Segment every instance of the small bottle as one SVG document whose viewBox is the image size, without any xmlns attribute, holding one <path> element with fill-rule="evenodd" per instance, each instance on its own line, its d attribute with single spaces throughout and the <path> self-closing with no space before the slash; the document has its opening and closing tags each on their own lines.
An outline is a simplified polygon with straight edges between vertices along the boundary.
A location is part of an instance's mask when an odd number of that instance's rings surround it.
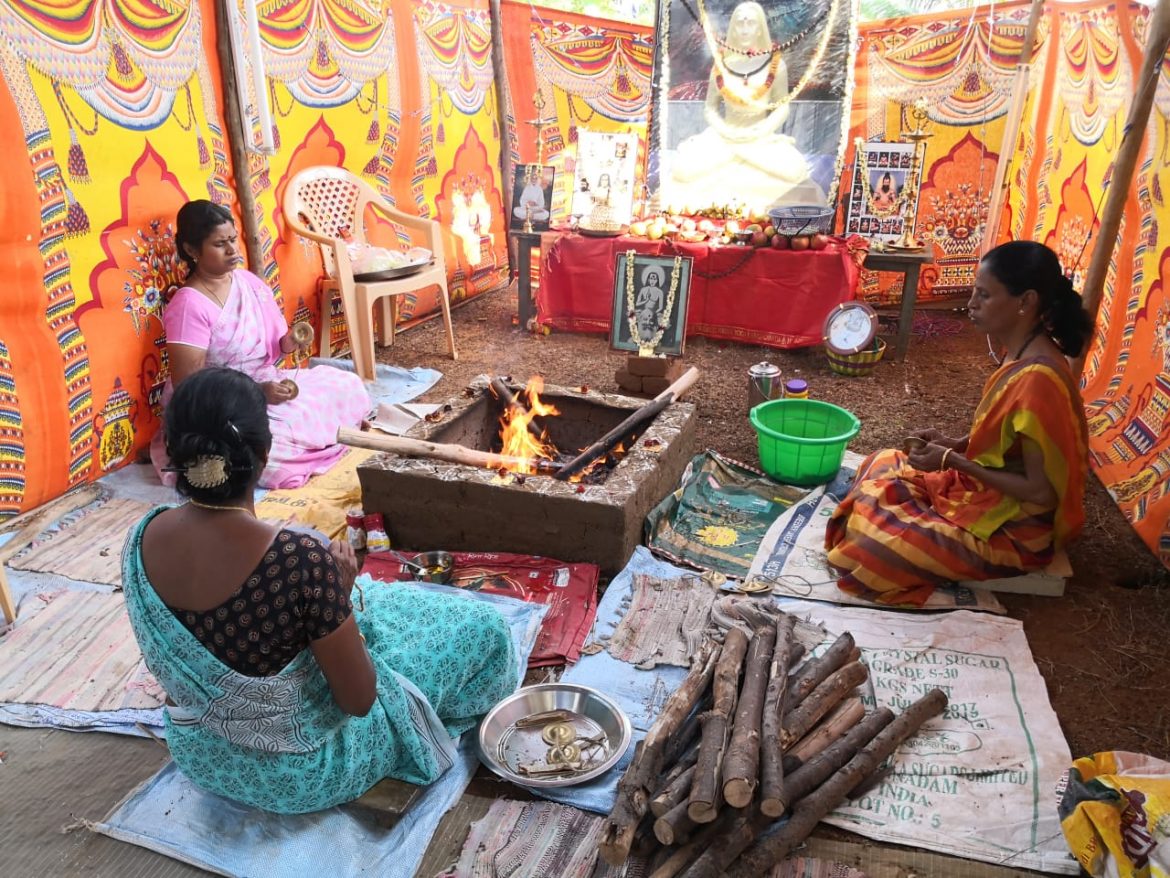
<svg viewBox="0 0 1170 878">
<path fill-rule="evenodd" d="M 794 399 L 807 399 L 809 395 L 807 382 L 802 379 L 791 379 L 785 383 L 785 398 Z"/>
</svg>

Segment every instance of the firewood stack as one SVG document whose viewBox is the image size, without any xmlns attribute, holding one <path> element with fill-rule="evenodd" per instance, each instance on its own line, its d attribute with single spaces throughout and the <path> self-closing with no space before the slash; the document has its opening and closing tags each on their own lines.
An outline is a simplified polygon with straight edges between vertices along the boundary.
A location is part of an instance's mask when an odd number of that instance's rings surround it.
<svg viewBox="0 0 1170 878">
<path fill-rule="evenodd" d="M 785 858 L 810 835 L 821 818 L 870 784 L 886 757 L 947 705 L 945 693 L 934 689 L 896 718 L 886 707 L 867 713 L 853 690 L 869 675 L 850 634 L 841 634 L 826 652 L 790 670 L 804 652 L 793 637 L 795 618 L 781 613 L 750 617 L 753 625 L 728 627 L 722 645 L 709 638 L 684 682 L 669 698 L 622 777 L 600 844 L 600 856 L 610 865 L 621 865 L 633 850 L 653 861 L 652 878 L 712 878 L 724 874 L 738 878 L 757 878 Z"/>
</svg>

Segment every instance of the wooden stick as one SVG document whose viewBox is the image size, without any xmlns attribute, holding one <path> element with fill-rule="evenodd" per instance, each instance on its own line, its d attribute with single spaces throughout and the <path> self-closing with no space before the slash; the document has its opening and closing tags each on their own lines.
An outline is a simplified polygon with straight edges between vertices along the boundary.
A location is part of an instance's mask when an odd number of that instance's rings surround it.
<svg viewBox="0 0 1170 878">
<path fill-rule="evenodd" d="M 539 459 L 529 460 L 485 452 L 455 444 L 440 443 L 347 428 L 339 428 L 337 440 L 340 444 L 398 454 L 402 456 L 427 458 L 489 469 L 532 466 L 540 473 L 555 473 L 556 465 L 549 461 Z"/>
<path fill-rule="evenodd" d="M 671 765 L 680 762 L 684 753 L 689 752 L 693 744 L 697 750 L 701 721 L 701 716 L 710 706 L 710 694 L 708 690 L 680 729 L 670 739 L 664 748 L 663 765 Z"/>
<path fill-rule="evenodd" d="M 717 816 L 721 795 L 721 773 L 732 719 L 738 695 L 740 672 L 749 642 L 748 636 L 739 628 L 730 628 L 726 635 L 720 659 L 714 671 L 713 694 L 713 707 L 703 716 L 700 748 L 689 799 L 688 814 L 697 823 L 710 823 Z"/>
<path fill-rule="evenodd" d="M 798 705 L 785 715 L 781 735 L 781 746 L 786 749 L 795 744 L 815 726 L 817 722 L 839 703 L 857 686 L 867 678 L 868 670 L 864 664 L 855 660 L 836 671 L 822 683 Z"/>
<path fill-rule="evenodd" d="M 660 394 L 632 414 L 598 440 L 589 446 L 575 458 L 561 467 L 554 477 L 560 480 L 566 480 L 586 467 L 595 459 L 608 451 L 639 427 L 653 419 L 656 415 L 680 397 L 698 380 L 699 372 L 697 368 L 691 366 L 683 375 Z"/>
<path fill-rule="evenodd" d="M 744 680 L 741 689 L 723 771 L 723 796 L 729 805 L 742 809 L 751 802 L 759 779 L 761 723 L 777 631 L 776 624 L 767 624 L 752 635 L 745 665 Z M 787 644 L 782 651 L 787 655 Z"/>
<path fill-rule="evenodd" d="M 767 816 L 778 817 L 783 813 L 784 764 L 780 736 L 787 691 L 788 675 L 792 653 L 791 644 L 795 621 L 794 617 L 786 614 L 776 622 L 776 640 L 765 697 L 762 718 L 760 810 Z"/>
<path fill-rule="evenodd" d="M 837 740 L 864 717 L 865 711 L 864 705 L 859 697 L 851 697 L 839 704 L 817 727 L 798 742 L 783 756 L 783 769 L 786 774 L 794 771 L 807 761 Z"/>
<path fill-rule="evenodd" d="M 693 764 L 673 778 L 650 802 L 650 810 L 655 816 L 660 817 L 666 814 L 681 802 L 685 802 L 688 798 L 695 769 Z"/>
<path fill-rule="evenodd" d="M 35 508 L 21 513 L 0 523 L 0 535 L 19 529 L 26 534 L 33 527 L 37 528 L 24 542 L 29 541 L 54 520 L 77 509 L 101 498 L 105 492 L 101 486 L 95 483 L 87 483 L 71 490 L 54 499 Z M 21 539 L 24 534 L 18 534 L 3 545 L 4 550 L 10 548 L 14 541 Z"/>
<path fill-rule="evenodd" d="M 866 716 L 837 741 L 807 761 L 790 775 L 786 791 L 789 797 L 786 806 L 803 798 L 849 761 L 863 747 L 895 719 L 892 711 L 886 708 L 879 708 Z"/>
<path fill-rule="evenodd" d="M 732 816 L 729 812 L 715 822 L 705 826 L 686 843 L 676 851 L 651 874 L 649 878 L 673 878 L 685 869 L 725 828 L 731 824 Z"/>
<path fill-rule="evenodd" d="M 846 664 L 850 653 L 856 647 L 852 635 L 845 631 L 834 642 L 822 655 L 808 659 L 796 671 L 788 683 L 788 698 L 787 709 L 791 710 L 826 678 L 835 671 Z"/>
<path fill-rule="evenodd" d="M 690 817 L 688 813 L 688 803 L 680 800 L 676 805 L 657 819 L 654 825 L 654 832 L 655 836 L 661 844 L 668 846 L 684 843 L 698 825 Z"/>
<path fill-rule="evenodd" d="M 677 690 L 668 698 L 662 710 L 644 739 L 637 746 L 634 757 L 618 784 L 615 802 L 604 827 L 599 844 L 600 855 L 609 865 L 618 866 L 628 858 L 638 824 L 647 812 L 652 789 L 661 770 L 661 755 L 668 739 L 682 724 L 709 685 L 720 651 L 714 649 L 709 656 L 701 656 Z"/>
<path fill-rule="evenodd" d="M 761 837 L 736 860 L 726 872 L 729 878 L 758 878 L 786 857 L 811 834 L 817 823 L 845 801 L 846 796 L 863 778 L 868 776 L 905 740 L 915 734 L 922 725 L 945 709 L 948 700 L 942 691 L 935 689 L 917 701 L 879 733 L 841 769 L 814 791 L 798 801 L 789 819 L 774 830 Z"/>
<path fill-rule="evenodd" d="M 518 415 L 523 416 L 530 414 L 527 408 L 504 382 L 500 377 L 492 377 L 489 383 L 489 387 L 500 401 L 505 409 L 514 408 L 518 410 Z M 534 438 L 543 441 L 542 435 L 543 431 L 530 419 L 527 424 L 528 431 Z"/>
<path fill-rule="evenodd" d="M 1135 81 L 1134 95 L 1115 158 L 1095 244 L 1083 283 L 1083 304 L 1095 323 L 1110 262 L 1118 242 L 1118 234 L 1126 203 L 1130 196 L 1133 173 L 1144 143 L 1144 136 L 1160 78 L 1159 72 L 1170 41 L 1170 3 L 1160 1 L 1150 12 L 1146 31 L 1147 35 L 1141 71 Z M 1081 352 L 1074 367 L 1074 375 L 1079 376 L 1084 364 L 1085 352 Z"/>
</svg>

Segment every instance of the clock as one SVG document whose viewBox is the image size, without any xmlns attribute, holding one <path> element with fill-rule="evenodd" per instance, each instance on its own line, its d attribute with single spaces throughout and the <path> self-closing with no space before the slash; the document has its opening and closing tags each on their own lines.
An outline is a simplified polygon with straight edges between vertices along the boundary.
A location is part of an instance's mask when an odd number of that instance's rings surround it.
<svg viewBox="0 0 1170 878">
<path fill-rule="evenodd" d="M 823 337 L 826 348 L 831 352 L 840 355 L 852 355 L 868 348 L 872 343 L 878 327 L 878 315 L 870 305 L 859 301 L 852 301 L 840 304 L 830 312 L 825 321 L 823 332 Z"/>
</svg>

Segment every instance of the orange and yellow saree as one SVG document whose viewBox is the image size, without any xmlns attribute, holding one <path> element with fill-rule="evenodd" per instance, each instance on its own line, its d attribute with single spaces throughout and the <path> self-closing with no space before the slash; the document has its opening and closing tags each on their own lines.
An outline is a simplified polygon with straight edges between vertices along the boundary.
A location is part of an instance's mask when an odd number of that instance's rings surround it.
<svg viewBox="0 0 1170 878">
<path fill-rule="evenodd" d="M 1022 441 L 1029 441 L 1042 452 L 1044 470 L 1058 497 L 1052 509 L 1024 502 L 985 486 L 980 480 L 951 469 L 924 473 L 911 467 L 902 451 L 879 450 L 864 461 L 850 490 L 835 511 L 827 527 L 826 542 L 829 564 L 840 573 L 839 588 L 884 604 L 922 606 L 937 584 L 948 581 L 995 579 L 1045 567 L 1051 560 L 1055 547 L 1076 536 L 1084 521 L 1083 496 L 1087 465 L 1086 429 L 1080 395 L 1065 364 L 1042 357 L 1003 364 L 988 380 L 973 420 L 965 456 L 985 467 L 1023 471 Z"/>
</svg>

